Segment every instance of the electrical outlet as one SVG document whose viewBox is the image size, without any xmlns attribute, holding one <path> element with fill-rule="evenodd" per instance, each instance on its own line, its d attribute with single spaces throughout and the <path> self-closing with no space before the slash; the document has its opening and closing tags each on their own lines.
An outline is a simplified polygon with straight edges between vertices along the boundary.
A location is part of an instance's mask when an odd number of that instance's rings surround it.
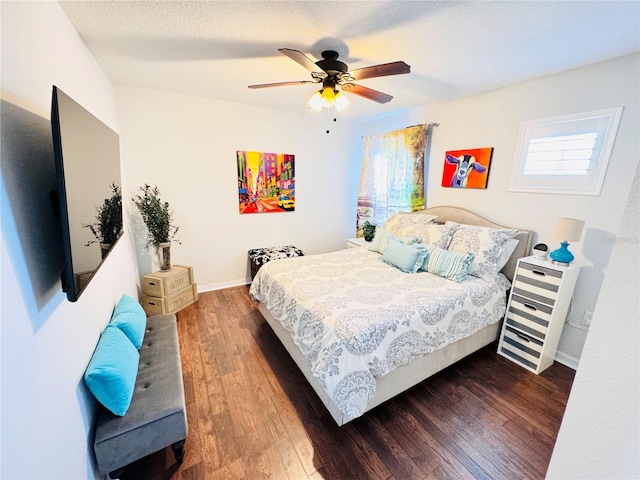
<svg viewBox="0 0 640 480">
<path fill-rule="evenodd" d="M 582 324 L 585 326 L 590 326 L 592 321 L 593 313 L 594 312 L 589 311 L 585 311 L 582 318 Z"/>
</svg>

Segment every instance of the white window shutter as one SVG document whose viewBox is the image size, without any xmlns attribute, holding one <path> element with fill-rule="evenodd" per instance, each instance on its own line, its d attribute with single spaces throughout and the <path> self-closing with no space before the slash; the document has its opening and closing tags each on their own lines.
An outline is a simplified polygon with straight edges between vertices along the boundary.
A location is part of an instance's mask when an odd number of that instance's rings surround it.
<svg viewBox="0 0 640 480">
<path fill-rule="evenodd" d="M 599 195 L 601 190 L 623 107 L 608 109 L 566 116 L 523 122 L 520 129 L 519 139 L 509 189 L 510 191 L 591 195 Z"/>
</svg>

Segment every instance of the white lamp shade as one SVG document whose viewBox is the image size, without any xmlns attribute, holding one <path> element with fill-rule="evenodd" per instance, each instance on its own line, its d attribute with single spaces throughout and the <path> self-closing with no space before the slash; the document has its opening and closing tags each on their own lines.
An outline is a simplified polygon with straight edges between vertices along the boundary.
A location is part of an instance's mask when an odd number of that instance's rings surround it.
<svg viewBox="0 0 640 480">
<path fill-rule="evenodd" d="M 335 105 L 338 112 L 340 112 L 347 108 L 349 102 L 345 95 L 342 92 L 338 91 L 335 98 Z"/>
<path fill-rule="evenodd" d="M 321 93 L 322 92 L 318 91 L 309 99 L 308 103 L 309 107 L 316 111 L 320 111 L 322 108 L 322 100 Z"/>
<path fill-rule="evenodd" d="M 322 106 L 326 108 L 330 108 L 334 106 L 336 98 L 334 89 L 331 87 L 325 87 L 322 92 L 321 97 Z"/>
<path fill-rule="evenodd" d="M 560 218 L 558 221 L 555 234 L 556 238 L 563 241 L 572 242 L 576 242 L 580 240 L 585 222 L 586 221 L 572 218 Z"/>
</svg>

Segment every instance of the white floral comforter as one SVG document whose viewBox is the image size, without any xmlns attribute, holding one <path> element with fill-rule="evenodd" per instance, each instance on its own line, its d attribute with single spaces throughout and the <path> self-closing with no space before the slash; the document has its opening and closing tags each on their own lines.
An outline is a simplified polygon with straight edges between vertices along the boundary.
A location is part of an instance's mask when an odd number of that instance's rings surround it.
<svg viewBox="0 0 640 480">
<path fill-rule="evenodd" d="M 361 248 L 355 248 L 324 254 L 291 258 L 272 261 L 261 267 L 250 288 L 250 295 L 256 300 L 262 302 L 288 332 L 310 363 L 312 372 L 339 409 L 350 418 L 356 418 L 365 411 L 368 400 L 375 394 L 376 379 L 421 356 L 471 335 L 504 317 L 508 280 L 501 273 L 492 283 L 470 276 L 461 284 L 424 272 L 407 274 L 383 262 L 380 254 Z"/>
</svg>

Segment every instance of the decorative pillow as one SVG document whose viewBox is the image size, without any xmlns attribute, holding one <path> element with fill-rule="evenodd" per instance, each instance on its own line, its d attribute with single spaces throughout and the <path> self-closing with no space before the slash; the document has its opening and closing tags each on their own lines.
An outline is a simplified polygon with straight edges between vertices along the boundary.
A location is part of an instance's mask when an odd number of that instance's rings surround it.
<svg viewBox="0 0 640 480">
<path fill-rule="evenodd" d="M 518 229 L 497 229 L 486 227 L 471 225 L 462 225 L 449 221 L 444 225 L 453 225 L 457 227 L 454 232 L 448 250 L 461 253 L 473 252 L 475 256 L 474 261 L 469 270 L 469 274 L 486 280 L 490 280 L 494 278 L 498 272 L 498 260 L 501 254 L 503 245 L 517 233 Z"/>
<path fill-rule="evenodd" d="M 433 223 L 419 227 L 413 228 L 413 233 L 420 238 L 420 242 L 425 245 L 430 245 L 438 248 L 447 249 L 456 228 L 456 226 L 443 224 L 437 224 Z"/>
<path fill-rule="evenodd" d="M 369 250 L 377 252 L 383 254 L 387 246 L 388 238 L 392 235 L 388 231 L 383 228 L 379 227 L 375 230 L 375 235 L 370 246 L 369 245 Z"/>
<path fill-rule="evenodd" d="M 138 350 L 142 344 L 146 327 L 146 315 L 144 310 L 137 300 L 130 296 L 123 294 L 115 308 L 111 318 L 110 324 L 114 325 L 120 329 L 129 339 Z"/>
<path fill-rule="evenodd" d="M 398 212 L 387 219 L 387 220 L 382 227 L 397 237 L 409 237 L 416 236 L 413 234 L 404 235 L 403 230 L 410 230 L 414 227 L 420 227 L 431 223 L 438 217 L 436 216 L 419 212 Z"/>
<path fill-rule="evenodd" d="M 382 261 L 395 267 L 406 273 L 416 273 L 423 264 L 428 252 L 426 247 L 422 245 L 407 245 L 393 238 L 389 238 L 387 247 L 383 254 Z"/>
<path fill-rule="evenodd" d="M 519 243 L 519 239 L 514 239 L 510 239 L 503 245 L 500 256 L 497 261 L 497 271 L 500 272 L 504 267 L 509 260 Z"/>
<path fill-rule="evenodd" d="M 92 357 L 84 375 L 85 382 L 89 389 L 98 401 L 114 414 L 123 417 L 129 408 L 133 394 L 138 369 L 139 353 L 124 333 L 114 325 L 108 324 L 102 333 Z"/>
<path fill-rule="evenodd" d="M 399 241 L 407 245 L 416 243 L 419 241 L 419 237 L 407 238 L 398 238 L 393 235 L 386 230 L 382 228 L 377 228 L 375 234 L 374 238 L 369 247 L 369 250 L 384 254 L 387 247 L 388 241 L 390 239 L 394 239 Z"/>
<path fill-rule="evenodd" d="M 475 255 L 471 252 L 463 253 L 454 252 L 436 247 L 428 246 L 428 256 L 422 268 L 428 272 L 459 283 L 465 280 L 467 276 L 469 268 L 473 261 Z"/>
</svg>

